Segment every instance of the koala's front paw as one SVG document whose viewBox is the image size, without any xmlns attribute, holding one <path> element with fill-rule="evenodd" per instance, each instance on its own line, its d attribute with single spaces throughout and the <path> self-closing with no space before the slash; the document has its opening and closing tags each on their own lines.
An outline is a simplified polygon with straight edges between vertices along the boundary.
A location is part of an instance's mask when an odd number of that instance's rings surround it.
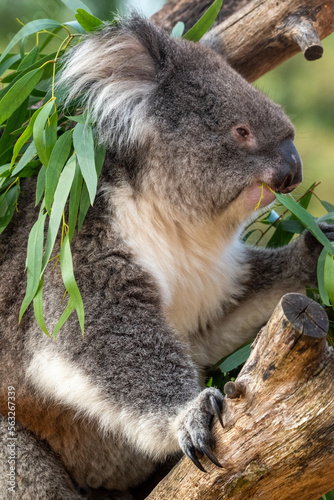
<svg viewBox="0 0 334 500">
<path fill-rule="evenodd" d="M 323 246 L 309 231 L 305 231 L 304 236 L 304 240 L 305 244 L 309 251 L 317 257 L 319 257 L 320 254 L 323 248 Z M 321 223 L 320 222 L 319 227 L 329 240 L 332 242 L 334 241 L 334 225 L 324 224 L 326 223 Z"/>
<path fill-rule="evenodd" d="M 296 264 L 302 273 L 302 282 L 306 285 L 317 286 L 317 264 L 319 256 L 324 246 L 308 231 L 305 231 L 300 239 L 296 240 L 297 246 L 296 245 L 297 253 L 296 255 L 297 259 Z M 334 241 L 334 225 L 330 225 L 322 223 L 318 225 L 319 227 L 330 241 Z"/>
<path fill-rule="evenodd" d="M 204 453 L 216 466 L 222 467 L 211 450 L 215 447 L 215 440 L 211 432 L 213 416 L 216 415 L 222 426 L 223 424 L 221 414 L 223 407 L 223 396 L 216 388 L 208 388 L 201 392 L 198 397 L 191 402 L 180 416 L 178 424 L 178 438 L 181 449 L 194 463 L 201 471 L 206 472 L 197 457 L 196 452 L 201 455 Z"/>
</svg>

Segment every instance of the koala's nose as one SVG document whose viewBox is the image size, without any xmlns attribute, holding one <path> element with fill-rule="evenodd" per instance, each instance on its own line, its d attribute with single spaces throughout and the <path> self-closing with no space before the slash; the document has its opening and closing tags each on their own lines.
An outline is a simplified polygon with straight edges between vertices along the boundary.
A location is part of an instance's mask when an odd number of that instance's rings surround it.
<svg viewBox="0 0 334 500">
<path fill-rule="evenodd" d="M 282 193 L 287 193 L 292 191 L 302 180 L 302 163 L 298 152 L 292 140 L 290 139 L 285 139 L 281 144 L 279 149 L 281 157 L 281 165 L 279 175 L 277 190 Z"/>
</svg>

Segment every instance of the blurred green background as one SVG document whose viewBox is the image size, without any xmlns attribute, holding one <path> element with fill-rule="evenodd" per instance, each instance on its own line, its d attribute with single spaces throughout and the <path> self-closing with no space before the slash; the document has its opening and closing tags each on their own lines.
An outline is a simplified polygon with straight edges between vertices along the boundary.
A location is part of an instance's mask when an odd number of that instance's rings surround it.
<svg viewBox="0 0 334 500">
<path fill-rule="evenodd" d="M 257 81 L 256 85 L 270 97 L 282 105 L 296 126 L 296 144 L 304 163 L 304 180 L 302 185 L 296 192 L 296 197 L 314 181 L 321 181 L 321 185 L 317 188 L 316 192 L 320 198 L 334 203 L 334 34 L 323 41 L 324 53 L 322 59 L 308 63 L 300 53 Z M 19 30 L 20 26 L 16 18 L 25 23 L 38 18 L 49 18 L 64 22 L 75 19 L 72 11 L 65 7 L 61 0 L 0 0 L 0 51 L 4 48 L 15 33 Z M 96 16 L 102 19 L 108 19 L 110 12 L 116 9 L 125 13 L 132 6 L 148 16 L 160 8 L 165 0 L 84 0 Z M 312 210 L 315 215 L 321 215 L 323 211 L 319 203 L 313 201 Z"/>
</svg>

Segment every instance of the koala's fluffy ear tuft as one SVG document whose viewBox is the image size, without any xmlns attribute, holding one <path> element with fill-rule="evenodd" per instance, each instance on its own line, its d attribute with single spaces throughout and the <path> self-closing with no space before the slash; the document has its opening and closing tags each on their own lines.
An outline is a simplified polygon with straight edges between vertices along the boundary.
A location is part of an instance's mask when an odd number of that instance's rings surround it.
<svg viewBox="0 0 334 500">
<path fill-rule="evenodd" d="M 92 36 L 88 37 L 71 50 L 65 58 L 62 75 L 58 83 L 58 87 L 67 87 L 67 104 L 72 98 L 80 97 L 82 105 L 88 110 L 91 117 L 96 124 L 100 142 L 110 146 L 115 142 L 124 146 L 144 143 L 149 131 L 149 122 L 146 118 L 149 100 L 157 85 L 157 73 L 166 60 L 166 44 L 170 43 L 169 37 L 148 21 L 134 14 L 129 20 L 121 20 L 114 26 L 107 25 L 99 32 Z"/>
</svg>

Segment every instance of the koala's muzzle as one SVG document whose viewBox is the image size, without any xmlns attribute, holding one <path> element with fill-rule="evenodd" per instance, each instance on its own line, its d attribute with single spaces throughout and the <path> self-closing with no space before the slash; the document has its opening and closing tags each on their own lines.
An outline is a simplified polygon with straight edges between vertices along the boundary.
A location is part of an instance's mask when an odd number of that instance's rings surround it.
<svg viewBox="0 0 334 500">
<path fill-rule="evenodd" d="M 275 191 L 282 193 L 289 193 L 298 186 L 302 180 L 302 163 L 298 152 L 292 140 L 290 139 L 286 139 L 280 144 L 279 150 L 281 157 L 281 165 L 275 179 Z"/>
</svg>

